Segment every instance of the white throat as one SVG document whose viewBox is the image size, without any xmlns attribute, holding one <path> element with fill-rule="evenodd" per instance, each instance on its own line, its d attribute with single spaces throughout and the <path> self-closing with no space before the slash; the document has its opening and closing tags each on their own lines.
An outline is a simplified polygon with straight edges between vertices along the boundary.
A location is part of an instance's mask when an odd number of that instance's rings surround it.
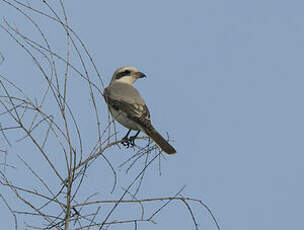
<svg viewBox="0 0 304 230">
<path fill-rule="evenodd" d="M 114 82 L 119 82 L 128 84 L 132 85 L 136 80 L 137 79 L 132 76 L 126 76 L 124 77 L 123 77 L 119 79 L 115 79 Z"/>
</svg>

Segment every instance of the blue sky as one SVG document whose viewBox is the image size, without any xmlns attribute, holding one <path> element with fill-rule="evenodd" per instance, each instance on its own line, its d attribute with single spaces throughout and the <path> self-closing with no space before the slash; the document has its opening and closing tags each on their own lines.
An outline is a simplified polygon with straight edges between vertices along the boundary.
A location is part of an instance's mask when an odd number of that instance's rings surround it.
<svg viewBox="0 0 304 230">
<path fill-rule="evenodd" d="M 201 199 L 209 205 L 217 218 L 222 229 L 303 229 L 302 214 L 304 186 L 302 182 L 303 166 L 304 113 L 303 100 L 304 71 L 303 67 L 304 53 L 304 1 L 262 0 L 251 1 L 231 0 L 201 1 L 197 0 L 181 1 L 121 1 L 64 1 L 71 27 L 78 33 L 92 55 L 107 85 L 117 67 L 128 65 L 134 65 L 148 76 L 145 80 L 136 81 L 136 86 L 141 92 L 151 112 L 152 121 L 161 134 L 168 132 L 178 153 L 162 162 L 162 177 L 158 175 L 157 164 L 150 170 L 139 196 L 143 198 L 147 196 L 157 197 L 173 195 L 185 184 L 184 196 Z M 5 57 L 5 61 L 0 67 L 0 72 L 26 88 L 26 92 L 33 97 L 39 96 L 39 89 L 33 86 L 43 82 L 31 59 L 14 43 L 4 31 L 0 31 L 0 51 Z M 138 229 L 194 229 L 188 214 L 182 205 L 174 205 L 164 210 L 163 214 L 157 218 L 159 225 L 141 224 Z M 76 82 L 70 91 L 76 112 L 83 121 L 88 121 L 92 116 L 85 108 L 87 98 L 83 94 L 82 85 Z M 61 28 L 44 20 L 39 21 L 46 32 L 55 50 L 64 55 L 65 40 Z M 34 29 L 14 11 L 0 0 L 0 15 L 28 34 Z M 203 209 L 195 209 L 201 229 L 216 229 L 211 219 Z M 111 156 L 117 167 L 133 150 L 115 149 Z M 94 138 L 94 124 L 81 123 L 83 128 L 88 127 L 85 134 Z M 100 175 L 99 161 L 91 169 L 88 175 Z M 6 211 L 4 204 L 0 203 L 1 217 Z M 126 129 L 119 127 L 119 136 L 123 136 Z M 101 186 L 97 185 L 92 191 L 99 190 Z M 99 98 L 100 105 L 104 106 L 103 99 Z M 32 156 L 33 165 L 36 159 Z"/>
</svg>

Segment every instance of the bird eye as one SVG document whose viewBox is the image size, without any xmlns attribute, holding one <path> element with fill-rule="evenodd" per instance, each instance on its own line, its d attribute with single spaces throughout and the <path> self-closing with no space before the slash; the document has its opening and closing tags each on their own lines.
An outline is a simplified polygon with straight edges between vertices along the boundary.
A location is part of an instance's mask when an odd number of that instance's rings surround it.
<svg viewBox="0 0 304 230">
<path fill-rule="evenodd" d="M 120 72 L 116 75 L 116 79 L 120 79 L 120 78 L 131 74 L 131 71 L 130 70 L 126 70 L 121 72 Z"/>
</svg>

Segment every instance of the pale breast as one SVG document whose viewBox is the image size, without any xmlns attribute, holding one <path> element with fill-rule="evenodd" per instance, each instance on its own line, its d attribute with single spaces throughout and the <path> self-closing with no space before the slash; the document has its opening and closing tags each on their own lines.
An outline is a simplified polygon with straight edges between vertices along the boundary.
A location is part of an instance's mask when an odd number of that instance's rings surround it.
<svg viewBox="0 0 304 230">
<path fill-rule="evenodd" d="M 114 119 L 120 123 L 122 125 L 129 129 L 136 130 L 141 130 L 141 127 L 136 123 L 127 117 L 126 113 L 123 112 L 119 110 L 116 110 L 110 107 L 110 111 Z"/>
</svg>

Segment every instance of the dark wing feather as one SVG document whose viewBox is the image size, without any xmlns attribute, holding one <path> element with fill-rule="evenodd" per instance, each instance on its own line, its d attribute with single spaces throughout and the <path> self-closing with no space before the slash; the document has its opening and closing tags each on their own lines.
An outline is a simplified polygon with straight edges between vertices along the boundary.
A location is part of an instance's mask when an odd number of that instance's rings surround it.
<svg viewBox="0 0 304 230">
<path fill-rule="evenodd" d="M 143 100 L 139 95 L 136 90 L 132 92 L 136 95 L 140 97 L 134 97 L 140 100 L 139 101 L 125 100 L 128 95 L 124 95 L 122 91 L 115 91 L 120 93 L 119 97 L 111 96 L 111 90 L 107 87 L 104 92 L 104 97 L 107 103 L 111 108 L 122 112 L 126 114 L 129 119 L 135 122 L 141 126 L 146 134 L 150 137 L 155 141 L 157 145 L 159 145 L 162 150 L 169 154 L 173 154 L 177 152 L 154 128 L 151 123 L 150 118 L 150 113 L 146 105 Z"/>
<path fill-rule="evenodd" d="M 105 89 L 104 97 L 106 101 L 113 109 L 122 111 L 126 114 L 128 118 L 134 121 L 142 126 L 142 127 L 147 128 L 151 126 L 150 115 L 149 109 L 148 108 L 145 104 L 133 103 L 129 103 L 125 101 L 121 100 L 118 100 L 111 98 Z"/>
</svg>

